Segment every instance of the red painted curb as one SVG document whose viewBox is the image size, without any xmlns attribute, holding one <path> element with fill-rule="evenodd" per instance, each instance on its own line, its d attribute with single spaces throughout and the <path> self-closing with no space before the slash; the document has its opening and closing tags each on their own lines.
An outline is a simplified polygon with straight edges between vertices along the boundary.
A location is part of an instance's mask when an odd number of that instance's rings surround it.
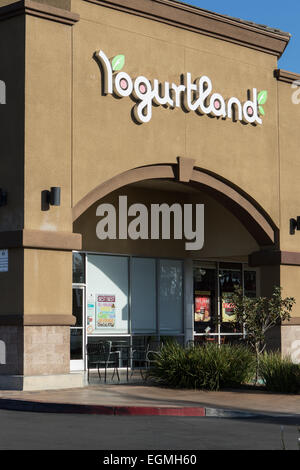
<svg viewBox="0 0 300 470">
<path fill-rule="evenodd" d="M 120 406 L 86 405 L 82 404 L 62 403 L 56 403 L 36 401 L 25 401 L 13 399 L 0 399 L 0 409 L 20 411 L 50 413 L 83 414 L 88 414 L 124 416 L 183 416 L 206 417 L 206 409 L 203 407 L 170 407 Z"/>
<path fill-rule="evenodd" d="M 175 408 L 153 407 L 115 407 L 115 415 L 124 416 L 159 416 L 200 416 L 204 417 L 206 414 L 205 408 L 201 407 L 191 407 Z"/>
</svg>

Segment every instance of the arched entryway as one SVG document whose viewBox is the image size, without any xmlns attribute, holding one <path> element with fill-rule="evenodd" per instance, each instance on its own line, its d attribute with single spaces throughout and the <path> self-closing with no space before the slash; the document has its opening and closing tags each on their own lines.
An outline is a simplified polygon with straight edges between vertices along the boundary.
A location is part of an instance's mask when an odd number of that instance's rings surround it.
<svg viewBox="0 0 300 470">
<path fill-rule="evenodd" d="M 73 209 L 74 231 L 83 235 L 83 252 L 74 254 L 74 282 L 75 300 L 80 298 L 83 320 L 86 324 L 86 335 L 84 342 L 93 341 L 100 336 L 131 342 L 147 341 L 153 337 L 157 339 L 172 337 L 183 343 L 191 339 L 204 340 L 208 338 L 219 343 L 240 340 L 245 332 L 234 329 L 229 305 L 225 302 L 225 294 L 230 293 L 237 283 L 243 286 L 249 295 L 256 295 L 259 291 L 259 270 L 248 266 L 248 255 L 264 246 L 275 246 L 277 237 L 276 226 L 260 206 L 248 195 L 231 183 L 204 169 L 195 168 L 192 159 L 178 159 L 178 164 L 153 165 L 130 170 L 100 185 L 84 197 Z M 127 195 L 129 204 L 138 202 L 147 205 L 154 203 L 202 203 L 205 207 L 205 248 L 198 252 L 186 252 L 181 241 L 123 240 L 98 240 L 96 236 L 96 212 L 99 204 L 106 203 L 116 205 L 120 195 Z M 110 318 L 104 319 L 103 310 L 106 300 Z"/>
<path fill-rule="evenodd" d="M 156 180 L 177 181 L 185 185 L 189 185 L 193 187 L 203 188 L 218 200 L 234 214 L 238 217 L 255 239 L 261 246 L 275 244 L 277 236 L 277 228 L 261 206 L 241 189 L 223 178 L 204 169 L 197 168 L 193 166 L 193 160 L 178 158 L 178 165 L 170 164 L 164 164 L 145 166 L 129 170 L 112 178 L 106 182 L 102 183 L 91 191 L 76 204 L 73 209 L 73 221 L 75 221 L 90 207 L 97 201 L 102 199 L 109 194 L 123 187 L 134 183 L 151 180 Z"/>
</svg>

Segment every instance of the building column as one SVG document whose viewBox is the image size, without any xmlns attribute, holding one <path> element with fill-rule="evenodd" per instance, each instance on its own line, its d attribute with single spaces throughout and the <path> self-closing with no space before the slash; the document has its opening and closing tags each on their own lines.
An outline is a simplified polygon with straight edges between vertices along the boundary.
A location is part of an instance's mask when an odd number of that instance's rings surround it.
<svg viewBox="0 0 300 470">
<path fill-rule="evenodd" d="M 185 340 L 185 344 L 193 340 L 194 336 L 194 326 L 193 307 L 194 303 L 193 292 L 193 259 L 185 259 L 184 264 L 184 313 L 185 337 L 184 335 Z"/>
<path fill-rule="evenodd" d="M 72 35 L 73 26 L 79 21 L 79 16 L 69 11 L 54 7 L 45 3 L 22 1 L 0 8 L 1 26 L 1 40 L 11 46 L 11 52 L 6 50 L 0 58 L 6 74 L 7 98 L 7 128 L 0 132 L 5 152 L 9 156 L 3 182 L 1 173 L 0 186 L 8 192 L 7 206 L 1 208 L 0 235 L 0 249 L 8 249 L 8 270 L 0 273 L 0 345 L 0 388 L 30 390 L 82 386 L 82 375 L 70 374 L 70 326 L 76 322 L 72 314 L 72 250 L 81 250 L 81 235 L 73 234 L 72 209 L 72 93 L 73 56 Z M 52 187 L 60 187 L 61 199 L 59 206 L 49 205 L 45 198 Z"/>
<path fill-rule="evenodd" d="M 281 329 L 281 348 L 283 356 L 289 355 L 295 363 L 300 363 L 300 265 L 282 265 L 280 269 L 281 281 L 281 285 L 283 288 L 283 297 L 295 297 L 296 303 L 293 308 L 292 314 L 290 322 L 283 322 Z M 300 253 L 297 253 L 297 259 L 300 259 Z"/>
<path fill-rule="evenodd" d="M 268 335 L 268 347 L 272 349 L 280 349 L 283 356 L 290 356 L 295 363 L 300 363 L 300 268 L 300 253 L 295 252 L 273 251 L 263 251 L 250 255 L 249 262 L 250 266 L 259 266 L 261 269 L 261 296 L 271 296 L 274 286 L 279 286 L 283 288 L 282 297 L 294 297 L 296 301 L 292 311 L 290 322 L 285 322 L 279 327 L 274 327 Z"/>
</svg>

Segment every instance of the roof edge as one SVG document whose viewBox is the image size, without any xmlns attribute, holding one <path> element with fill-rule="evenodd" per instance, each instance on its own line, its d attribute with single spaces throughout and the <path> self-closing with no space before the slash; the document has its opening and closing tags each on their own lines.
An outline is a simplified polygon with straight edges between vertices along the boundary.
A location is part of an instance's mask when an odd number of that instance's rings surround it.
<svg viewBox="0 0 300 470">
<path fill-rule="evenodd" d="M 291 35 L 287 33 L 261 25 L 219 14 L 180 2 L 177 0 L 82 0 L 87 2 L 114 9 L 168 24 L 172 26 L 187 30 L 230 42 L 273 55 L 280 58 L 288 45 Z"/>
<path fill-rule="evenodd" d="M 292 84 L 297 81 L 298 81 L 297 85 L 300 85 L 300 74 L 295 73 L 288 71 L 280 69 L 276 69 L 274 72 L 274 76 L 276 77 L 278 81 L 281 81 L 287 83 Z"/>
<path fill-rule="evenodd" d="M 68 25 L 72 26 L 80 20 L 80 16 L 67 10 L 61 9 L 45 3 L 39 3 L 38 1 L 28 0 L 20 0 L 2 7 L 0 5 L 0 20 L 5 20 L 16 16 L 23 15 L 30 15 Z"/>
</svg>

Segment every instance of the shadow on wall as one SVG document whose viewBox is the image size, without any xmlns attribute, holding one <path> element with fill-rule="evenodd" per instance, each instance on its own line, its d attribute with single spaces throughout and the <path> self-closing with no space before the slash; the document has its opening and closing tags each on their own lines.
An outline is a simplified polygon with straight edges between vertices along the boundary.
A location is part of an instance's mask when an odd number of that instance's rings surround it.
<svg viewBox="0 0 300 470">
<path fill-rule="evenodd" d="M 6 346 L 4 341 L 0 340 L 0 365 L 5 365 L 6 363 Z"/>
</svg>

